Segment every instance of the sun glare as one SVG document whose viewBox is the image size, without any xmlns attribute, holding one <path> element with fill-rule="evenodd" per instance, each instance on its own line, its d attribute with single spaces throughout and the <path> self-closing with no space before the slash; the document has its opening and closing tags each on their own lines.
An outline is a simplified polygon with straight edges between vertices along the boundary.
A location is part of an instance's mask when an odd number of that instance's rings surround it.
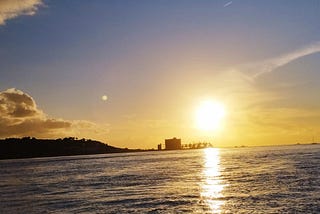
<svg viewBox="0 0 320 214">
<path fill-rule="evenodd" d="M 223 104 L 219 103 L 220 102 L 209 100 L 207 100 L 202 102 L 199 106 L 196 111 L 196 127 L 201 130 L 206 131 L 211 131 L 219 129 L 221 126 L 222 119 L 223 119 L 226 113 Z"/>
</svg>

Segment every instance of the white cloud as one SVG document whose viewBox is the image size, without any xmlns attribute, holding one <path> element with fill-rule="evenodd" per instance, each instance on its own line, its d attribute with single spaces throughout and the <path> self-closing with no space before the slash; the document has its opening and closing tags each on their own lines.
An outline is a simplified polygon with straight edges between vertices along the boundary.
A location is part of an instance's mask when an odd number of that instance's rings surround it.
<svg viewBox="0 0 320 214">
<path fill-rule="evenodd" d="M 0 0 L 0 25 L 4 25 L 6 21 L 6 20 L 14 18 L 23 15 L 34 15 L 38 9 L 38 7 L 42 5 L 42 0 Z"/>
<path fill-rule="evenodd" d="M 317 42 L 313 44 L 302 48 L 297 50 L 280 56 L 275 58 L 269 59 L 265 61 L 256 64 L 250 67 L 256 71 L 253 75 L 253 79 L 258 77 L 264 74 L 272 72 L 279 67 L 283 66 L 295 60 L 305 56 L 320 52 L 320 42 Z"/>
<path fill-rule="evenodd" d="M 227 3 L 223 5 L 223 7 L 227 7 L 231 5 L 231 4 L 234 2 L 231 1 L 227 2 Z"/>
<path fill-rule="evenodd" d="M 83 120 L 68 120 L 53 118 L 51 118 L 38 108 L 33 98 L 29 95 L 19 90 L 13 88 L 0 92 L 0 138 L 9 137 L 21 137 L 28 136 L 46 138 L 54 138 L 72 136 L 83 138 L 93 138 L 99 140 L 105 140 L 109 128 L 108 125 L 102 125 Z"/>
</svg>

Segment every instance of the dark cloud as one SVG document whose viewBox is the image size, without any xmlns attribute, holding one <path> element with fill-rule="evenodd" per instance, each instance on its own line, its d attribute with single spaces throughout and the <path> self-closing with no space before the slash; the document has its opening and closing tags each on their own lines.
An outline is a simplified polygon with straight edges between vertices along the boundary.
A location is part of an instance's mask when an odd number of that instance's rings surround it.
<svg viewBox="0 0 320 214">
<path fill-rule="evenodd" d="M 2 92 L 0 92 L 0 137 L 17 137 L 29 135 L 38 136 L 48 135 L 49 136 L 53 134 L 60 129 L 66 129 L 71 127 L 72 123 L 68 121 L 61 120 L 49 118 L 42 111 L 38 109 L 36 104 L 33 98 L 29 95 L 19 90 L 12 88 Z"/>
<path fill-rule="evenodd" d="M 92 122 L 80 120 L 71 121 L 60 119 L 50 118 L 42 111 L 38 108 L 33 98 L 28 94 L 13 88 L 0 92 L 0 138 L 9 137 L 21 137 L 26 136 L 43 137 L 47 138 L 56 137 L 73 136 L 89 138 L 93 137 L 103 139 L 108 131 L 107 126 L 98 125 Z"/>
<path fill-rule="evenodd" d="M 38 110 L 35 102 L 32 97 L 27 94 L 22 92 L 22 91 L 15 89 L 9 89 L 5 91 L 0 93 L 0 116 L 3 117 L 10 119 L 16 118 L 33 117 L 42 117 L 43 113 L 39 110 Z"/>
<path fill-rule="evenodd" d="M 31 136 L 50 137 L 55 135 L 57 130 L 58 129 L 62 129 L 62 134 L 65 128 L 66 129 L 71 127 L 71 123 L 66 121 L 62 121 L 51 119 L 27 119 L 25 120 L 24 120 L 19 123 L 8 125 L 4 123 L 0 123 L 0 137 L 16 137 Z"/>
</svg>

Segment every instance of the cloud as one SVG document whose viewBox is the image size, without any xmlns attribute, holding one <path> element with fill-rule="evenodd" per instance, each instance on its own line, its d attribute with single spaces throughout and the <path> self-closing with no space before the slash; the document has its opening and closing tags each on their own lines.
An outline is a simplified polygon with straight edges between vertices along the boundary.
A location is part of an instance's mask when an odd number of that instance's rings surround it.
<svg viewBox="0 0 320 214">
<path fill-rule="evenodd" d="M 227 7 L 231 5 L 231 4 L 234 2 L 231 1 L 227 2 L 227 3 L 223 5 L 223 7 Z"/>
<path fill-rule="evenodd" d="M 36 108 L 36 105 L 34 101 L 30 96 L 26 94 L 21 91 L 14 89 L 9 89 L 0 93 L 0 116 L 5 117 L 3 116 L 15 118 L 25 117 L 40 116 L 41 112 Z"/>
<path fill-rule="evenodd" d="M 9 137 L 19 137 L 28 136 L 46 138 L 55 138 L 69 136 L 74 136 L 82 138 L 92 138 L 100 140 L 105 140 L 106 136 L 108 133 L 108 125 L 104 125 L 96 124 L 92 122 L 83 120 L 68 120 L 53 118 L 51 118 L 38 108 L 33 98 L 28 94 L 16 89 L 13 88 L 0 92 L 0 138 Z"/>
<path fill-rule="evenodd" d="M 34 15 L 38 9 L 38 7 L 42 5 L 42 0 L 0 0 L 0 25 L 4 25 L 6 21 L 6 20 L 10 19 L 15 18 L 22 15 Z"/>
<path fill-rule="evenodd" d="M 279 67 L 283 66 L 295 60 L 305 56 L 320 52 L 320 42 L 317 42 L 313 44 L 302 48 L 297 50 L 290 53 L 285 54 L 278 57 L 274 58 L 258 63 L 255 64 L 252 69 L 256 70 L 253 76 L 253 80 L 254 79 L 264 74 L 272 72 Z"/>
</svg>

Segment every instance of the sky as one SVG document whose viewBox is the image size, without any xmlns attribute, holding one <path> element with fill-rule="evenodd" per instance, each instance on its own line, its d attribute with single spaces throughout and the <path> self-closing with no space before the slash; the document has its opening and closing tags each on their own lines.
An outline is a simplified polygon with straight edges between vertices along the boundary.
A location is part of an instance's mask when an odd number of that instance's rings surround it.
<svg viewBox="0 0 320 214">
<path fill-rule="evenodd" d="M 42 138 L 56 138 L 70 136 L 95 139 L 118 147 L 139 148 L 155 148 L 167 138 L 178 137 L 185 143 L 208 141 L 217 146 L 264 145 L 306 143 L 320 139 L 320 95 L 320 2 L 316 0 L 303 1 L 289 0 L 270 0 L 266 1 L 238 0 L 229 1 L 221 0 L 141 0 L 137 1 L 125 0 L 92 1 L 76 0 L 64 1 L 54 0 L 0 0 L 0 138 L 31 136 Z M 218 129 L 209 131 L 200 130 L 195 127 L 195 112 L 202 100 L 214 100 L 224 104 L 226 114 Z"/>
</svg>

